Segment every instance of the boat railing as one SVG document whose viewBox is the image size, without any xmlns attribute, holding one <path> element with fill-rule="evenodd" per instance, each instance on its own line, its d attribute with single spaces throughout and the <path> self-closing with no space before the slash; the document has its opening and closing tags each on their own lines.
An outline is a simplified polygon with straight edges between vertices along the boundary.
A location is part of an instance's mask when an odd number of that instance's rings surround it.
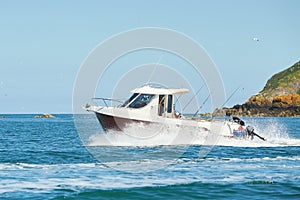
<svg viewBox="0 0 300 200">
<path fill-rule="evenodd" d="M 105 98 L 91 98 L 94 100 L 102 100 L 106 107 L 109 107 L 108 102 L 116 102 L 120 104 L 116 107 L 120 107 L 123 103 L 123 100 L 121 99 Z"/>
</svg>

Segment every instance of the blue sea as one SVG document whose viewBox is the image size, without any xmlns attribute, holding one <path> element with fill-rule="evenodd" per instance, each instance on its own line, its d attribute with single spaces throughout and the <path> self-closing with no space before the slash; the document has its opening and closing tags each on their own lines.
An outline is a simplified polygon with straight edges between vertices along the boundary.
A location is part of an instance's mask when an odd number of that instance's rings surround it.
<svg viewBox="0 0 300 200">
<path fill-rule="evenodd" d="M 253 125 L 257 134 L 268 139 L 264 142 L 257 137 L 248 141 L 230 138 L 219 138 L 210 143 L 206 143 L 201 136 L 191 130 L 185 133 L 174 130 L 162 131 L 161 129 L 153 140 L 148 137 L 139 137 L 138 141 L 129 140 L 130 136 L 110 132 L 104 134 L 94 115 L 84 115 L 75 117 L 70 114 L 57 114 L 55 119 L 38 119 L 29 114 L 12 114 L 0 119 L 0 199 L 248 199 L 300 199 L 300 118 L 242 118 L 249 124 Z M 147 136 L 148 133 L 140 133 L 143 128 L 137 129 L 133 128 L 135 133 Z M 182 136 L 179 140 L 173 137 L 172 131 Z M 93 135 L 85 134 L 92 131 Z"/>
</svg>

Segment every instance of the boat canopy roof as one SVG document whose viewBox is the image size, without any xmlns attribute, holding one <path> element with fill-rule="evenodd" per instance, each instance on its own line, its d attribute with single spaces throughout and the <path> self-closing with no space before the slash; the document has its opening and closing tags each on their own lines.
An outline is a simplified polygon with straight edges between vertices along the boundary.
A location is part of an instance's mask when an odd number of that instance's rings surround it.
<svg viewBox="0 0 300 200">
<path fill-rule="evenodd" d="M 131 91 L 133 93 L 137 93 L 154 94 L 158 94 L 163 95 L 163 94 L 167 95 L 174 94 L 181 94 L 188 93 L 189 91 L 188 89 L 180 88 L 164 88 L 152 87 L 149 85 L 144 86 L 139 88 L 137 88 Z"/>
</svg>

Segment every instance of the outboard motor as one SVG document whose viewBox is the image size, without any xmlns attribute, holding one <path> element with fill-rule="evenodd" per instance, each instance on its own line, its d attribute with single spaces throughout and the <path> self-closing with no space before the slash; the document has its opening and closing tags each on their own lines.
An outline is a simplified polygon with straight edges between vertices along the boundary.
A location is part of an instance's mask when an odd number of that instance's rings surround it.
<svg viewBox="0 0 300 200">
<path fill-rule="evenodd" d="M 240 138 L 244 139 L 248 138 L 246 137 L 251 138 L 252 141 L 255 135 L 256 136 L 262 140 L 266 141 L 267 140 L 254 132 L 254 128 L 253 127 L 248 125 L 245 130 L 243 127 L 241 130 L 233 130 L 233 136 L 236 138 Z M 245 126 L 245 122 L 239 118 L 237 117 L 232 117 L 233 121 L 237 123 L 242 126 Z"/>
<path fill-rule="evenodd" d="M 254 136 L 253 132 L 254 134 L 254 128 L 253 127 L 248 125 L 246 128 L 247 133 L 250 138 L 251 136 L 251 140 L 253 140 L 253 134 Z"/>
</svg>

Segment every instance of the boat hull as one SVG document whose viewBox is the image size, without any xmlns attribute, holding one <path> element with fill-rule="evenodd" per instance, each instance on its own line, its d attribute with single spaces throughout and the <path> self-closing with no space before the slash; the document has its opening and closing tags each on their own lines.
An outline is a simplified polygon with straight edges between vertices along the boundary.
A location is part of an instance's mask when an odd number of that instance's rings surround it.
<svg viewBox="0 0 300 200">
<path fill-rule="evenodd" d="M 190 131 L 192 127 L 193 130 L 210 131 L 212 128 L 212 131 L 225 136 L 233 136 L 233 131 L 238 129 L 239 125 L 234 122 L 224 121 L 212 121 L 206 120 L 200 119 L 202 120 L 192 119 L 178 119 L 168 118 L 156 119 L 156 121 L 148 121 L 141 119 L 131 119 L 127 117 L 118 116 L 114 115 L 110 115 L 109 113 L 105 113 L 97 111 L 94 111 L 98 120 L 102 126 L 105 131 L 111 130 L 124 131 L 126 127 L 131 124 L 140 124 L 144 125 L 155 124 L 159 124 L 163 125 L 167 127 L 179 127 Z"/>
<path fill-rule="evenodd" d="M 115 130 L 122 131 L 127 125 L 135 123 L 139 123 L 150 124 L 151 122 L 139 120 L 132 119 L 119 117 L 108 115 L 100 113 L 96 113 L 97 118 L 100 123 L 105 131 L 110 130 Z"/>
</svg>

